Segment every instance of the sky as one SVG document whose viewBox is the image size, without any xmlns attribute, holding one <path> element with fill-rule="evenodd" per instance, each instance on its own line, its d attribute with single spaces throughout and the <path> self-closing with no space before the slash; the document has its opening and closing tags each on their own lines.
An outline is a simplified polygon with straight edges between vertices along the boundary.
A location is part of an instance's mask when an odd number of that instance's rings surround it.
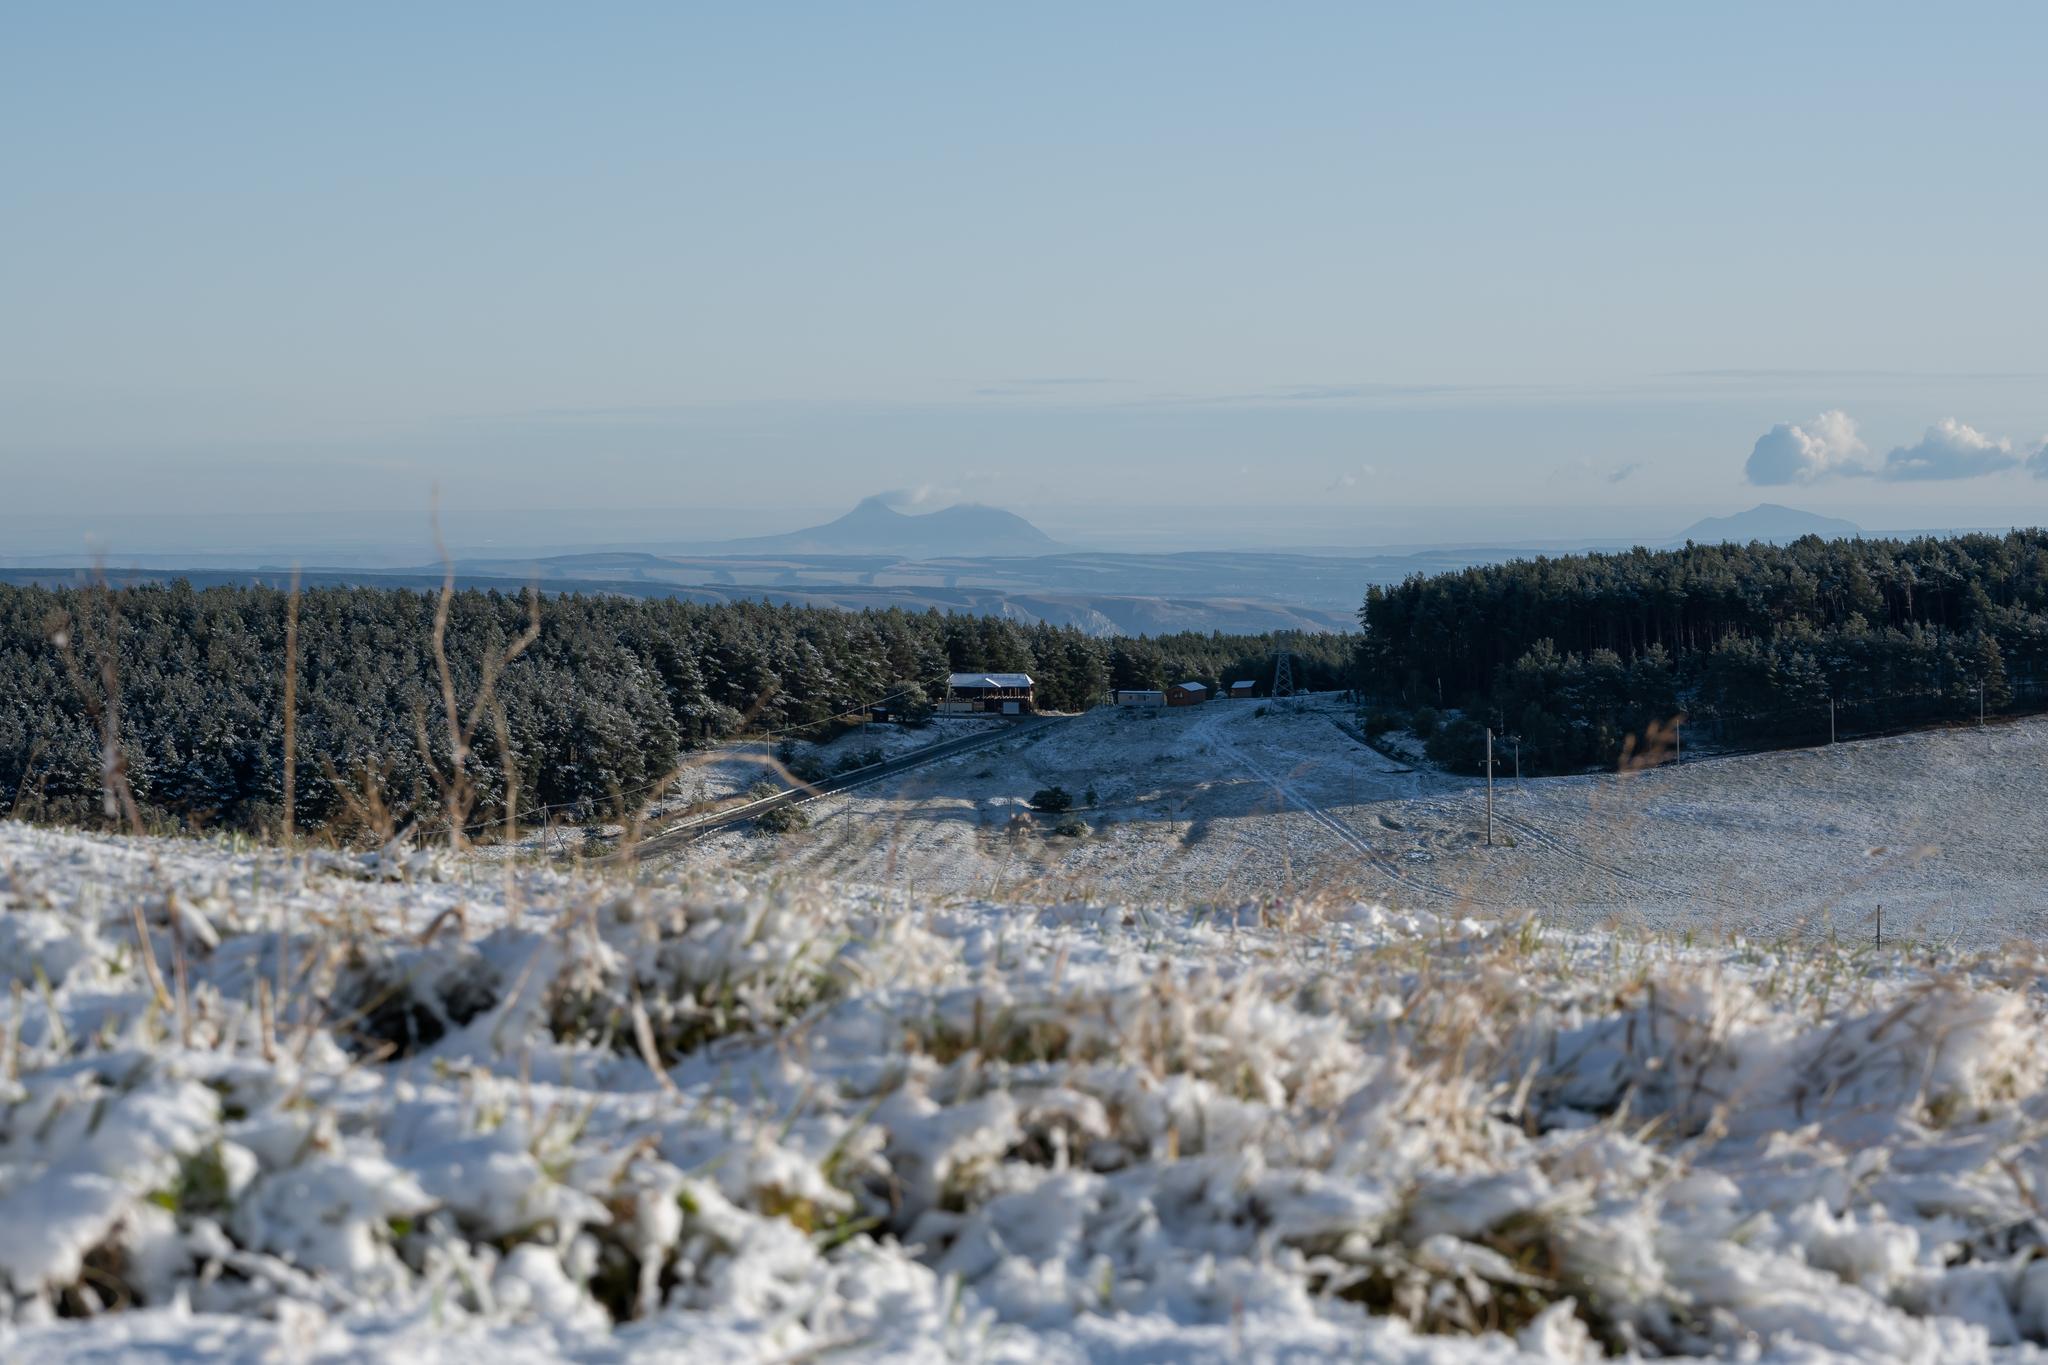
<svg viewBox="0 0 2048 1365">
<path fill-rule="evenodd" d="M 11 5 L 0 12 L 0 528 L 217 515 L 422 512 L 436 483 L 448 509 L 598 509 L 751 535 L 889 490 L 907 511 L 977 500 L 1077 522 L 1186 509 L 1300 509 L 1304 522 L 1401 527 L 1410 508 L 1605 525 L 1780 501 L 1881 526 L 2048 519 L 2048 268 L 2043 6 L 683 5 L 193 5 Z"/>
</svg>

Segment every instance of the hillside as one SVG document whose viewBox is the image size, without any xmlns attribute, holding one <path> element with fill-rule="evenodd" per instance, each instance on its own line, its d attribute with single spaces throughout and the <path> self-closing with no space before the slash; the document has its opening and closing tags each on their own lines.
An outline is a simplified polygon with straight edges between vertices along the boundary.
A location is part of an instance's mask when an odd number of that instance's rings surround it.
<svg viewBox="0 0 2048 1365">
<path fill-rule="evenodd" d="M 1513 749 L 1504 742 L 1494 802 L 1494 846 L 1486 846 L 1484 782 L 1385 757 L 1337 726 L 1351 714 L 1328 695 L 1295 704 L 1224 702 L 1182 709 L 1105 708 L 1041 727 L 1000 748 L 943 762 L 811 803 L 811 829 L 773 841 L 737 832 L 710 838 L 687 855 L 692 868 L 755 864 L 960 895 L 1009 888 L 1104 901 L 1208 901 L 1340 891 L 1434 912 L 1510 914 L 1532 909 L 1581 928 L 1612 922 L 1642 931 L 1773 936 L 1830 930 L 1849 940 L 1913 936 L 1980 949 L 2048 937 L 2048 768 L 2036 760 L 2048 741 L 2048 719 L 1718 758 L 1697 758 L 1644 771 L 1514 780 Z M 1070 838 L 1024 808 L 1032 792 L 1054 785 L 1073 793 L 1083 832 Z M 719 757 L 691 773 L 742 787 L 760 771 Z M 873 742 L 852 733 L 827 750 L 833 758 Z"/>
</svg>

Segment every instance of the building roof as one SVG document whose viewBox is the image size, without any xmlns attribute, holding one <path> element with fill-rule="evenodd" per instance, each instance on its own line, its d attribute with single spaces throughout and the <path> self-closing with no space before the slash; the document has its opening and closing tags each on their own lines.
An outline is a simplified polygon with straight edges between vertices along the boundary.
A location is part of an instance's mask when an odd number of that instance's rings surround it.
<svg viewBox="0 0 2048 1365">
<path fill-rule="evenodd" d="M 957 673 L 949 675 L 947 683 L 948 688 L 1028 688 L 1034 686 L 1033 681 L 1028 675 L 1021 673 Z"/>
<path fill-rule="evenodd" d="M 1204 683 L 1196 681 L 1178 683 L 1175 686 L 1183 690 L 1188 690 L 1192 691 L 1197 690 L 1206 691 L 1208 686 Z"/>
</svg>

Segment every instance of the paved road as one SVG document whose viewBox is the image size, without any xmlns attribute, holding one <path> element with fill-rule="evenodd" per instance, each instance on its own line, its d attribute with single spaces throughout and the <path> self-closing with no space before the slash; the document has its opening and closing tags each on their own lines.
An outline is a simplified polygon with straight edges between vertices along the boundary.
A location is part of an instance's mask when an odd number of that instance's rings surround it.
<svg viewBox="0 0 2048 1365">
<path fill-rule="evenodd" d="M 672 852 L 713 832 L 749 821 L 777 807 L 804 803 L 823 796 L 847 791 L 933 762 L 1011 739 L 1023 733 L 1070 718 L 1056 715 L 1032 715 L 984 732 L 931 745 L 885 762 L 829 778 L 675 826 L 640 842 L 633 856 L 644 859 Z"/>
</svg>

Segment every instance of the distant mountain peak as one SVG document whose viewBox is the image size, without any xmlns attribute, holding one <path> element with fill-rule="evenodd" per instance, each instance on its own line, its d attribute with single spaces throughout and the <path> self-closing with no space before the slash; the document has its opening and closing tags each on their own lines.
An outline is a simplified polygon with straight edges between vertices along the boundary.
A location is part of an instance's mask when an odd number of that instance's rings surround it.
<svg viewBox="0 0 2048 1365">
<path fill-rule="evenodd" d="M 862 499 L 850 512 L 831 522 L 781 535 L 729 541 L 722 547 L 733 553 L 917 554 L 922 555 L 1032 556 L 1056 553 L 1065 548 L 1017 514 L 977 503 L 960 503 L 929 514 L 907 515 L 877 495 Z"/>
<path fill-rule="evenodd" d="M 1706 543 L 1762 541 L 1781 544 L 1812 534 L 1827 540 L 1862 537 L 1863 529 L 1855 523 L 1777 504 L 1763 503 L 1748 511 L 1724 517 L 1702 519 L 1683 531 L 1677 539 Z"/>
</svg>

